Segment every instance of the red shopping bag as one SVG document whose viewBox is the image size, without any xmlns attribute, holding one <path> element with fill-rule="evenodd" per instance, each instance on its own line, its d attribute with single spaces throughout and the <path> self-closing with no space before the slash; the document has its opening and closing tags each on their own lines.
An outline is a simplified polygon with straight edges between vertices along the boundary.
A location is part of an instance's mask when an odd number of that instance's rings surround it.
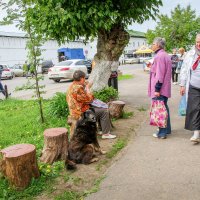
<svg viewBox="0 0 200 200">
<path fill-rule="evenodd" d="M 168 115 L 165 104 L 164 105 L 164 101 L 158 100 L 152 100 L 151 108 L 150 113 L 150 125 L 155 126 L 162 128 L 166 128 L 167 124 Z"/>
</svg>

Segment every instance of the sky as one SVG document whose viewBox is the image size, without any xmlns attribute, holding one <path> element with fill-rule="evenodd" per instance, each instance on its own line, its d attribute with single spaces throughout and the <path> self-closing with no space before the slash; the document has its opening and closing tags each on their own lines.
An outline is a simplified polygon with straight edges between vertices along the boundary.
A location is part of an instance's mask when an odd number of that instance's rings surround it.
<svg viewBox="0 0 200 200">
<path fill-rule="evenodd" d="M 186 8 L 189 5 L 191 5 L 192 10 L 195 10 L 197 15 L 200 16 L 200 0 L 163 0 L 163 5 L 164 6 L 160 7 L 160 13 L 163 14 L 167 14 L 169 17 L 171 12 L 179 3 L 182 8 Z M 133 30 L 145 32 L 149 29 L 155 29 L 157 23 L 155 21 L 151 20 L 147 21 L 146 21 L 142 24 L 134 24 L 131 26 L 128 27 L 132 29 L 134 29 Z"/>
<path fill-rule="evenodd" d="M 186 6 L 190 4 L 193 10 L 196 10 L 196 14 L 200 16 L 200 1 L 198 0 L 163 0 L 163 5 L 164 6 L 160 7 L 160 13 L 170 15 L 171 11 L 179 4 L 183 7 L 185 8 Z M 146 21 L 142 24 L 134 24 L 131 26 L 129 26 L 129 29 L 132 29 L 136 31 L 140 31 L 145 32 L 149 29 L 155 29 L 156 25 L 156 22 L 152 20 L 148 20 L 150 21 Z M 11 32 L 23 32 L 19 30 L 13 25 L 9 26 L 0 26 L 0 31 Z M 0 9 L 0 20 L 6 15 L 5 11 L 1 11 Z M 9 0 L 3 0 L 5 2 Z"/>
</svg>

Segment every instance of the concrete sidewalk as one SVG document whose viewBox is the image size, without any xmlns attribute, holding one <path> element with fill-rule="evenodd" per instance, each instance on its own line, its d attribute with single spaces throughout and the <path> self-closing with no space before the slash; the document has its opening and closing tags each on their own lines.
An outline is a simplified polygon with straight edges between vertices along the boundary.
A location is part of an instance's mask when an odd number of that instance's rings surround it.
<svg viewBox="0 0 200 200">
<path fill-rule="evenodd" d="M 102 182 L 99 191 L 86 198 L 88 200 L 200 200 L 200 189 L 199 185 L 200 181 L 200 146 L 192 144 L 189 140 L 192 134 L 190 132 L 183 130 L 184 122 L 184 117 L 179 117 L 177 113 L 180 98 L 179 93 L 179 86 L 172 85 L 172 97 L 169 101 L 169 105 L 171 114 L 172 134 L 165 140 L 154 138 L 151 136 L 157 129 L 149 126 L 148 116 L 145 121 L 137 133 L 137 136 L 129 144 L 128 148 L 125 149 L 122 157 L 112 166 L 107 170 L 106 177 Z M 148 75 L 140 70 L 136 70 L 134 79 L 125 81 L 120 83 L 119 89 L 122 99 L 132 106 L 146 106 L 150 103 L 147 97 L 147 89 Z"/>
</svg>

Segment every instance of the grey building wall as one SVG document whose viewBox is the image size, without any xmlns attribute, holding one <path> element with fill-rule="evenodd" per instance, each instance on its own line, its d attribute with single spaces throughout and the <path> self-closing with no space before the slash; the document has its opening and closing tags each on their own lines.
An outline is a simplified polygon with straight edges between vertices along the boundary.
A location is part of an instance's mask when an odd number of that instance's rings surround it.
<svg viewBox="0 0 200 200">
<path fill-rule="evenodd" d="M 27 58 L 27 56 L 26 43 L 27 39 L 23 33 L 12 33 L 0 32 L 0 63 L 5 64 L 11 65 L 18 64 L 23 64 Z M 58 62 L 57 51 L 60 48 L 66 47 L 71 48 L 83 48 L 86 58 L 91 59 L 93 58 L 96 52 L 96 47 L 97 41 L 96 39 L 91 42 L 83 43 L 82 40 L 71 42 L 66 43 L 59 46 L 56 41 L 52 40 L 46 42 L 42 47 L 43 50 L 42 55 L 42 59 L 47 60 L 52 60 L 54 64 Z M 133 50 L 138 49 L 140 45 L 146 44 L 146 39 L 144 38 L 137 38 L 131 37 L 129 43 L 125 49 L 125 51 Z"/>
</svg>

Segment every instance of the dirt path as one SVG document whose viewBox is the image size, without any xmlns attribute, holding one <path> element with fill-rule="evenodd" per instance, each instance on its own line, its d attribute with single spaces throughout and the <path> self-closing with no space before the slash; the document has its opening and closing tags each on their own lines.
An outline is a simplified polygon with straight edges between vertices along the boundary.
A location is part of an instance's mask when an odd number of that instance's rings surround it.
<svg viewBox="0 0 200 200">
<path fill-rule="evenodd" d="M 199 165 L 200 161 L 199 150 L 199 145 L 193 145 L 189 140 L 191 133 L 184 130 L 184 118 L 177 115 L 178 106 L 180 98 L 179 93 L 179 86 L 172 85 L 172 97 L 169 102 L 170 112 L 171 112 L 172 134 L 165 140 L 153 138 L 152 135 L 156 130 L 148 125 L 148 115 L 146 116 L 146 120 L 141 127 L 136 133 L 135 139 L 131 141 L 120 159 L 109 168 L 106 174 L 106 178 L 103 180 L 99 191 L 89 196 L 86 200 L 129 200 L 199 200 L 200 198 L 199 184 L 200 180 L 200 169 Z M 147 78 L 146 74 L 142 74 L 141 70 L 135 70 L 135 80 L 130 80 L 129 87 L 125 82 L 120 86 L 121 96 L 125 100 L 132 106 L 139 106 L 139 107 L 147 105 L 149 100 L 146 96 Z"/>
</svg>

